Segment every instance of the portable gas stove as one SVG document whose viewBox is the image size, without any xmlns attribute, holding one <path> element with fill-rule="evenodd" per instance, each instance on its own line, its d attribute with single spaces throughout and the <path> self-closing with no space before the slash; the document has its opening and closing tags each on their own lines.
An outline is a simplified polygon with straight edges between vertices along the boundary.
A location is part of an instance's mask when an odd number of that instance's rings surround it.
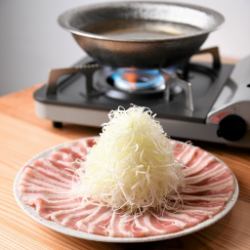
<svg viewBox="0 0 250 250">
<path fill-rule="evenodd" d="M 195 63 L 190 60 L 162 69 L 149 69 L 123 68 L 115 69 L 99 65 L 90 58 L 86 57 L 71 68 L 52 70 L 48 83 L 36 91 L 34 95 L 38 116 L 52 120 L 55 127 L 61 127 L 63 122 L 97 127 L 108 120 L 108 112 L 121 106 L 126 108 L 132 104 L 148 107 L 157 114 L 158 119 L 171 137 L 201 140 L 227 144 L 244 147 L 250 147 L 250 56 L 234 65 L 228 64 L 221 64 L 218 49 L 215 47 L 200 51 L 195 55 L 207 53 L 212 55 L 212 63 Z"/>
</svg>

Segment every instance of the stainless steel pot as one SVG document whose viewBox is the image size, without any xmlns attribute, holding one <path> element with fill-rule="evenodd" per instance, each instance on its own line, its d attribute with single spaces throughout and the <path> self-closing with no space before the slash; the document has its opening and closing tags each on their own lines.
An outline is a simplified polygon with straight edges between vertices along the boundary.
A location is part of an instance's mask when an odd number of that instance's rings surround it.
<svg viewBox="0 0 250 250">
<path fill-rule="evenodd" d="M 211 31 L 214 31 L 224 20 L 223 16 L 219 13 L 211 9 L 193 5 L 181 3 L 167 2 L 156 2 L 133 1 L 129 2 L 112 2 L 87 6 L 78 7 L 67 11 L 58 17 L 59 25 L 71 32 L 80 47 L 101 64 L 108 65 L 115 67 L 128 67 L 151 68 L 163 67 L 185 59 L 189 57 L 197 51 L 206 39 Z"/>
</svg>

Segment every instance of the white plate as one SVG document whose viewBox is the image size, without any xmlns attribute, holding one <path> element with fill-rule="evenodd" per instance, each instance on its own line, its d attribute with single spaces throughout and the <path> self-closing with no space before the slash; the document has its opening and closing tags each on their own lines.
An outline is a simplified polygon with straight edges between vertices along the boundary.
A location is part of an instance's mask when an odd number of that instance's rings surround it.
<svg viewBox="0 0 250 250">
<path fill-rule="evenodd" d="M 239 189 L 237 180 L 234 175 L 235 189 L 231 197 L 225 206 L 223 210 L 211 218 L 204 221 L 192 227 L 185 229 L 181 231 L 169 234 L 155 236 L 132 238 L 103 236 L 99 235 L 86 233 L 65 227 L 55 222 L 47 220 L 38 215 L 34 208 L 27 205 L 22 201 L 18 188 L 18 184 L 19 184 L 24 167 L 19 170 L 19 171 L 15 179 L 14 184 L 14 195 L 16 200 L 18 204 L 25 213 L 40 224 L 60 233 L 78 238 L 96 241 L 107 242 L 125 243 L 148 242 L 164 240 L 171 239 L 179 237 L 196 232 L 209 226 L 213 224 L 222 218 L 232 209 L 236 202 L 239 194 Z M 64 146 L 70 145 L 72 142 L 61 144 L 56 146 L 38 154 L 25 164 L 26 165 L 35 160 L 39 158 L 44 157 L 52 151 Z M 218 161 L 222 162 L 222 161 L 214 156 Z"/>
</svg>

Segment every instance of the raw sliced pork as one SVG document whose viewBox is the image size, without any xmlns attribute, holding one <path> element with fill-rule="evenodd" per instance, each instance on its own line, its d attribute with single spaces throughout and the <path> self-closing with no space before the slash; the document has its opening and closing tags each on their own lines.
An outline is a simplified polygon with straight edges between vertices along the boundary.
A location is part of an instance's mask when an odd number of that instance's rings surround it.
<svg viewBox="0 0 250 250">
<path fill-rule="evenodd" d="M 156 212 L 149 211 L 141 215 L 126 215 L 115 212 L 111 208 L 85 201 L 74 192 L 79 180 L 74 171 L 79 167 L 79 160 L 84 160 L 88 152 L 95 143 L 95 139 L 90 138 L 77 141 L 49 152 L 45 157 L 37 159 L 24 167 L 19 185 L 19 191 L 22 202 L 34 208 L 40 216 L 48 220 L 54 221 L 66 227 L 93 234 L 116 237 L 145 237 L 149 236 L 169 234 L 180 231 L 198 224 L 205 220 L 212 217 L 223 209 L 233 193 L 235 185 L 234 181 L 234 177 L 232 173 L 225 164 L 207 152 L 197 147 L 191 145 L 173 141 L 174 149 L 174 153 L 177 160 L 183 163 L 182 171 L 185 177 L 185 186 L 180 192 L 183 203 L 176 212 L 166 211 L 160 214 Z M 169 198 L 174 200 L 179 197 L 173 196 Z"/>
</svg>

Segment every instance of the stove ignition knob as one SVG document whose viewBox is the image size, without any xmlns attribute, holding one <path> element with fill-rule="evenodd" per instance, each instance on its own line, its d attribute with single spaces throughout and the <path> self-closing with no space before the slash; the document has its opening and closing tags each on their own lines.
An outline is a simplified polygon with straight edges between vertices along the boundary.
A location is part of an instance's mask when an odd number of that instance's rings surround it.
<svg viewBox="0 0 250 250">
<path fill-rule="evenodd" d="M 247 125 L 244 119 L 241 117 L 237 115 L 232 114 L 227 116 L 220 121 L 217 133 L 218 136 L 230 141 L 235 141 L 239 140 L 246 134 L 247 130 Z"/>
</svg>

